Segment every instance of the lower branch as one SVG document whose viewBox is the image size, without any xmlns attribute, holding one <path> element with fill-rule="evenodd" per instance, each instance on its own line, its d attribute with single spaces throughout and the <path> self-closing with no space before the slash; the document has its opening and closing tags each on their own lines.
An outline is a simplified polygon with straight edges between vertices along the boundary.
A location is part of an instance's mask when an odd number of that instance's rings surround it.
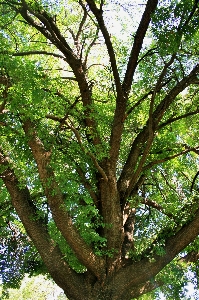
<svg viewBox="0 0 199 300">
<path fill-rule="evenodd" d="M 32 151 L 35 161 L 36 161 L 39 174 L 49 206 L 51 210 L 52 215 L 57 227 L 60 231 L 74 252 L 81 263 L 100 280 L 104 280 L 103 279 L 105 275 L 104 265 L 104 261 L 102 258 L 95 255 L 92 249 L 83 239 L 74 225 L 72 220 L 66 209 L 65 204 L 62 193 L 58 185 L 53 171 L 50 165 L 50 159 L 51 153 L 46 151 L 42 142 L 37 136 L 34 126 L 29 119 L 24 124 L 23 128 L 27 137 L 29 141 L 28 143 Z"/>
<path fill-rule="evenodd" d="M 32 240 L 37 249 L 41 256 L 43 261 L 46 266 L 48 271 L 56 283 L 66 292 L 68 296 L 78 300 L 80 295 L 86 295 L 86 292 L 82 278 L 82 275 L 75 273 L 69 266 L 65 260 L 64 257 L 56 243 L 52 240 L 42 219 L 39 218 L 36 212 L 36 209 L 34 205 L 31 200 L 29 191 L 27 187 L 21 188 L 19 182 L 14 173 L 14 171 L 9 168 L 8 161 L 3 155 L 4 154 L 0 153 L 0 163 L 8 168 L 3 172 L 1 177 L 10 195 L 13 207 L 15 208 L 17 213 L 23 224 L 29 236 Z M 86 300 L 85 296 L 81 298 Z"/>
<path fill-rule="evenodd" d="M 117 296 L 113 299 L 118 299 L 129 298 L 130 300 L 132 293 L 133 289 L 137 287 L 141 282 L 147 282 L 153 278 L 168 264 L 186 247 L 198 236 L 199 232 L 199 208 L 195 214 L 194 218 L 188 223 L 181 227 L 179 231 L 172 236 L 166 239 L 164 248 L 165 254 L 161 256 L 154 254 L 150 259 L 144 258 L 138 262 L 133 262 L 131 265 L 121 269 L 119 271 L 114 278 L 113 286 L 117 291 Z M 118 291 L 117 286 L 124 287 Z"/>
</svg>

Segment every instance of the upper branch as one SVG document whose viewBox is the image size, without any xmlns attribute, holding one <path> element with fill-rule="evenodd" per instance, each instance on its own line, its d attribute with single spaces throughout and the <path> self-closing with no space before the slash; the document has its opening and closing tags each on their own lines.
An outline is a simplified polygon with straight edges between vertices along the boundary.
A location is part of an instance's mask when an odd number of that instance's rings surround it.
<svg viewBox="0 0 199 300">
<path fill-rule="evenodd" d="M 184 150 L 183 150 L 180 152 L 170 156 L 160 159 L 155 160 L 151 162 L 144 166 L 142 170 L 144 171 L 145 170 L 150 169 L 155 165 L 171 160 L 179 156 L 181 156 L 187 153 L 195 150 L 195 148 L 189 148 Z"/>
<path fill-rule="evenodd" d="M 134 74 L 135 71 L 138 63 L 138 57 L 140 53 L 145 35 L 149 25 L 151 19 L 151 15 L 155 10 L 157 6 L 158 2 L 158 0 L 148 0 L 147 4 L 138 28 L 136 33 L 135 36 L 133 45 L 129 59 L 123 83 L 123 88 L 126 94 L 128 94 L 130 90 Z"/>
<path fill-rule="evenodd" d="M 89 7 L 93 13 L 96 18 L 100 29 L 103 35 L 108 52 L 111 64 L 113 74 L 115 82 L 117 94 L 121 94 L 121 85 L 120 78 L 117 66 L 115 55 L 113 47 L 111 40 L 110 35 L 104 22 L 103 15 L 102 4 L 100 9 L 98 9 L 96 5 L 94 0 L 86 0 L 87 4 L 88 2 Z"/>
<path fill-rule="evenodd" d="M 91 117 L 92 91 L 89 82 L 88 82 L 84 63 L 79 58 L 74 52 L 69 45 L 52 18 L 46 11 L 38 11 L 34 10 L 29 6 L 25 0 L 22 0 L 22 5 L 20 9 L 15 8 L 27 22 L 30 25 L 37 29 L 43 35 L 49 40 L 50 40 L 55 47 L 64 55 L 65 59 L 73 71 L 74 74 L 79 87 L 80 92 L 84 108 L 84 116 L 85 126 L 89 128 L 89 132 L 91 132 L 89 137 L 90 141 L 92 141 L 94 145 L 101 143 L 100 138 L 97 132 L 97 126 L 96 122 L 93 117 Z"/>
<path fill-rule="evenodd" d="M 151 14 L 154 10 L 157 5 L 157 1 L 149 0 L 146 6 L 146 8 L 139 26 L 135 38 L 134 43 L 129 60 L 125 76 L 122 87 L 122 91 L 119 93 L 117 93 L 116 106 L 114 117 L 111 134 L 110 143 L 110 160 L 113 170 L 115 169 L 118 158 L 121 140 L 124 124 L 125 119 L 127 115 L 126 114 L 126 107 L 127 99 L 130 89 L 132 83 L 133 75 L 137 65 L 137 61 L 142 45 L 144 37 L 150 21 Z M 150 148 L 152 139 L 148 140 L 148 142 L 145 153 L 147 153 Z M 151 111 L 153 107 L 153 101 L 151 101 Z M 150 121 L 152 116 L 152 110 L 150 113 Z M 149 134 L 151 138 L 153 137 L 153 134 Z M 141 162 L 139 169 L 140 169 L 143 162 Z M 152 133 L 152 130 L 149 132 Z"/>
<path fill-rule="evenodd" d="M 195 115 L 199 113 L 199 109 L 198 107 L 195 111 L 189 112 L 185 114 L 180 116 L 174 117 L 169 118 L 168 120 L 160 124 L 158 128 L 160 129 L 176 121 L 186 118 L 190 116 Z"/>
<path fill-rule="evenodd" d="M 85 66 L 87 63 L 89 53 L 91 49 L 95 43 L 98 37 L 99 30 L 97 27 L 95 37 L 93 39 L 90 44 L 89 44 L 85 54 L 84 63 Z M 82 49 L 83 51 L 83 47 L 82 45 Z"/>
<path fill-rule="evenodd" d="M 194 84 L 197 82 L 198 82 L 197 76 L 199 73 L 199 64 L 196 64 L 195 66 L 188 75 L 184 77 L 181 81 L 179 81 L 176 85 L 166 96 L 157 107 L 153 114 L 153 117 L 157 126 L 160 121 L 161 120 L 164 113 L 168 108 L 178 94 L 181 92 L 187 87 L 192 84 Z"/>
<path fill-rule="evenodd" d="M 174 219 L 174 215 L 173 214 L 166 211 L 165 210 L 161 205 L 154 201 L 147 198 L 144 198 L 146 199 L 142 199 L 144 200 L 140 202 L 143 204 L 148 205 L 148 206 L 153 208 L 159 211 L 163 214 L 169 217 L 170 218 Z"/>
<path fill-rule="evenodd" d="M 128 157 L 118 182 L 118 187 L 120 191 L 124 193 L 129 186 L 130 181 L 132 180 L 132 176 L 134 175 L 136 166 L 143 147 L 146 147 L 145 143 L 146 143 L 149 137 L 149 132 L 151 124 L 150 125 L 148 120 L 145 126 L 142 131 L 138 134 L 133 143 Z M 199 70 L 199 64 L 197 64 L 192 70 L 189 74 L 176 84 L 176 86 L 171 89 L 165 97 L 156 108 L 153 113 L 151 118 L 152 122 L 153 132 L 158 129 L 158 125 L 162 118 L 165 112 L 169 107 L 179 93 L 183 91 L 186 87 L 192 84 L 196 81 Z M 136 182 L 136 178 L 134 178 L 134 185 Z M 142 165 L 143 167 L 143 160 Z M 142 169 L 138 170 L 141 171 Z M 136 175 L 139 176 L 139 174 Z"/>
<path fill-rule="evenodd" d="M 66 123 L 68 126 L 73 132 L 74 133 L 77 140 L 80 146 L 83 151 L 84 152 L 90 156 L 95 166 L 101 175 L 104 180 L 107 181 L 108 181 L 108 179 L 105 172 L 104 171 L 100 166 L 97 161 L 96 157 L 89 151 L 86 150 L 83 145 L 81 139 L 81 137 L 78 131 L 73 125 L 68 123 L 67 121 Z"/>
<path fill-rule="evenodd" d="M 64 54 L 68 61 L 69 62 L 70 62 L 75 59 L 76 60 L 77 58 L 68 44 L 65 39 L 61 34 L 58 28 L 55 24 L 53 20 L 45 11 L 41 13 L 32 9 L 26 2 L 26 1 L 22 0 L 22 6 L 20 10 L 19 11 L 21 15 L 28 23 L 39 31 L 48 39 Z M 38 19 L 41 23 L 41 25 L 34 20 L 31 16 L 31 15 Z"/>
</svg>

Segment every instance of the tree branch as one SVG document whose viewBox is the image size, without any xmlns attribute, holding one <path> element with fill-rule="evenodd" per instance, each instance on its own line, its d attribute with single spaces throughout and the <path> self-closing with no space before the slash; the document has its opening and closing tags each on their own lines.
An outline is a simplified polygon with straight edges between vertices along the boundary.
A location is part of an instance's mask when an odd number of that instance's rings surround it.
<svg viewBox="0 0 199 300">
<path fill-rule="evenodd" d="M 126 116 L 127 118 L 129 114 L 134 111 L 134 109 L 140 105 L 148 96 L 153 95 L 154 91 L 155 90 L 152 90 L 150 91 L 143 96 L 130 108 L 128 110 L 126 114 Z M 160 85 L 159 88 L 156 88 L 156 94 L 161 91 L 161 89 L 165 86 L 171 81 L 172 77 L 170 77 L 170 78 Z"/>
<path fill-rule="evenodd" d="M 156 119 L 156 121 L 157 125 L 160 121 L 164 113 L 168 108 L 177 95 L 181 92 L 187 87 L 192 84 L 194 84 L 197 79 L 197 75 L 199 74 L 199 64 L 196 64 L 195 66 L 189 74 L 176 84 L 176 85 L 166 96 L 157 107 L 153 115 L 154 119 Z"/>
<path fill-rule="evenodd" d="M 141 295 L 146 294 L 156 289 L 165 283 L 161 282 L 162 281 L 157 281 L 153 278 L 150 279 L 150 280 L 144 283 L 132 288 L 131 295 L 131 297 L 135 298 L 138 297 L 138 300 Z"/>
<path fill-rule="evenodd" d="M 82 2 L 83 1 L 79 1 L 80 4 L 83 10 L 83 16 L 81 22 L 80 22 L 78 30 L 76 35 L 74 34 L 72 34 L 74 40 L 74 44 L 75 43 L 78 55 L 80 58 L 81 60 L 82 58 L 83 48 L 85 43 L 85 39 L 82 44 L 80 44 L 79 39 L 79 38 L 83 31 L 83 27 L 86 21 L 88 14 L 88 13 L 85 6 Z M 86 65 L 86 60 L 87 62 L 86 58 L 84 61 L 84 65 Z M 81 46 L 81 50 L 80 48 Z"/>
<path fill-rule="evenodd" d="M 123 130 L 123 123 L 126 106 L 126 101 L 123 96 L 123 92 L 121 86 L 120 79 L 117 67 L 115 55 L 112 43 L 107 29 L 104 23 L 103 16 L 102 5 L 103 7 L 103 1 L 101 2 L 100 9 L 98 9 L 94 1 L 92 0 L 88 0 L 87 2 L 91 10 L 96 18 L 98 22 L 99 27 L 104 37 L 108 52 L 111 64 L 113 75 L 115 82 L 117 94 L 116 104 L 116 108 L 114 118 L 111 134 L 110 145 L 110 156 L 111 166 L 114 170 L 115 168 L 119 152 L 120 143 L 122 130 Z"/>
<path fill-rule="evenodd" d="M 174 217 L 171 213 L 167 213 L 161 205 L 154 201 L 147 198 L 146 198 L 142 201 L 141 202 L 141 203 L 149 206 L 159 211 L 163 214 L 169 217 L 170 218 L 174 219 Z"/>
<path fill-rule="evenodd" d="M 140 153 L 146 142 L 149 136 L 149 120 L 148 120 L 142 131 L 138 134 L 133 143 L 128 157 L 124 166 L 120 177 L 118 181 L 118 187 L 120 192 L 125 193 L 129 186 L 130 181 L 131 181 L 134 174 L 136 165 L 139 160 Z M 155 110 L 152 115 L 152 121 L 153 131 L 157 130 L 159 122 L 160 122 L 164 114 L 175 99 L 177 95 L 181 92 L 188 86 L 194 83 L 196 79 L 199 72 L 199 64 L 197 64 L 187 76 L 177 83 L 175 87 L 170 90 L 165 97 L 157 106 Z M 142 164 L 143 166 L 143 161 Z"/>
<path fill-rule="evenodd" d="M 151 49 L 150 49 L 138 60 L 137 64 L 139 64 L 145 57 L 150 56 L 156 53 L 157 53 L 159 52 L 153 51 L 159 49 L 156 47 Z"/>
<path fill-rule="evenodd" d="M 158 2 L 158 0 L 148 0 L 146 6 L 146 7 L 141 20 L 139 24 L 139 26 L 135 35 L 134 41 L 128 63 L 123 83 L 123 88 L 126 94 L 129 94 L 134 74 L 135 71 L 138 63 L 138 57 L 140 53 L 145 35 L 149 25 L 151 18 L 152 13 L 154 12 L 157 6 Z"/>
<path fill-rule="evenodd" d="M 129 251 L 134 249 L 134 242 L 133 235 L 134 233 L 135 217 L 136 210 L 137 209 L 128 207 L 127 209 L 128 211 L 128 216 L 124 224 L 124 240 L 122 246 L 122 258 L 128 259 Z"/>
<path fill-rule="evenodd" d="M 49 272 L 57 284 L 74 297 L 74 292 L 78 296 L 85 288 L 84 284 L 82 284 L 82 275 L 78 274 L 72 270 L 66 262 L 63 255 L 58 247 L 51 238 L 48 232 L 46 227 L 41 218 L 38 218 L 37 212 L 36 208 L 31 200 L 28 188 L 26 187 L 21 188 L 20 184 L 12 169 L 9 168 L 8 158 L 5 157 L 1 151 L 0 153 L 0 164 L 5 166 L 6 168 L 2 174 L 2 179 L 11 197 L 12 204 L 21 220 L 27 232 L 40 254 Z M 68 278 L 67 282 L 64 278 Z"/>
<path fill-rule="evenodd" d="M 78 131 L 74 126 L 70 124 L 66 121 L 66 123 L 71 130 L 73 131 L 80 146 L 83 151 L 90 156 L 95 166 L 99 172 L 102 176 L 102 178 L 106 181 L 108 181 L 107 175 L 106 174 L 103 169 L 102 169 L 98 163 L 96 158 L 91 152 L 86 150 L 83 145 L 81 139 L 81 137 Z"/>
<path fill-rule="evenodd" d="M 185 21 L 185 22 L 181 27 L 181 22 L 179 25 L 178 31 L 179 29 L 179 31 L 186 27 L 192 18 L 195 12 L 197 11 L 198 7 L 198 1 L 196 0 L 194 2 L 194 4 L 190 13 L 188 17 Z M 181 19 L 184 21 L 184 18 Z"/>
<path fill-rule="evenodd" d="M 198 107 L 195 111 L 189 112 L 183 115 L 177 117 L 171 118 L 170 118 L 166 121 L 162 123 L 158 126 L 158 129 L 160 129 L 176 121 L 180 120 L 184 118 L 187 118 L 188 117 L 199 113 L 199 109 Z"/>
<path fill-rule="evenodd" d="M 194 250 L 190 252 L 183 257 L 178 260 L 180 262 L 184 263 L 188 263 L 197 262 L 199 259 L 199 253 L 198 251 L 194 251 Z"/>
<path fill-rule="evenodd" d="M 119 285 L 123 287 L 118 293 L 114 299 L 117 300 L 125 298 L 130 298 L 132 288 L 137 286 L 141 281 L 145 282 L 153 278 L 170 262 L 174 259 L 177 254 L 178 254 L 187 246 L 198 236 L 199 232 L 199 208 L 195 213 L 193 219 L 183 226 L 181 228 L 178 232 L 171 236 L 166 239 L 164 250 L 165 254 L 161 256 L 154 254 L 152 261 L 152 257 L 148 258 L 143 258 L 140 262 L 135 262 L 125 268 L 121 269 L 114 278 L 114 282 L 112 284 L 113 290 Z"/>
<path fill-rule="evenodd" d="M 86 65 L 87 64 L 88 56 L 91 49 L 95 44 L 96 41 L 98 37 L 99 29 L 97 28 L 95 36 L 91 42 L 88 46 L 86 53 L 85 52 L 84 65 Z M 91 67 L 90 65 L 89 68 Z"/>
<path fill-rule="evenodd" d="M 86 0 L 86 1 L 89 6 L 89 7 L 96 18 L 100 29 L 103 35 L 108 52 L 111 64 L 113 74 L 116 86 L 116 90 L 119 95 L 123 94 L 122 93 L 120 79 L 119 73 L 117 67 L 116 61 L 115 54 L 111 40 L 110 36 L 104 22 L 103 15 L 102 4 L 100 9 L 98 9 L 94 1 L 95 0 Z"/>
<path fill-rule="evenodd" d="M 26 1 L 22 0 L 22 6 L 19 12 L 21 15 L 28 23 L 39 31 L 48 39 L 64 54 L 66 58 L 69 65 L 71 61 L 77 60 L 77 58 L 63 36 L 61 34 L 59 30 L 55 24 L 54 23 L 51 17 L 46 13 L 45 12 L 41 13 L 35 11 L 29 6 L 28 5 Z M 43 25 L 38 25 L 30 15 L 32 15 L 36 17 Z"/>
<path fill-rule="evenodd" d="M 0 54 L 5 54 L 3 55 L 8 54 L 14 56 L 20 56 L 35 55 L 48 55 L 63 59 L 64 60 L 65 60 L 67 59 L 63 56 L 52 52 L 42 51 L 38 51 L 34 50 L 34 51 L 16 52 L 16 53 L 1 51 Z"/>
<path fill-rule="evenodd" d="M 126 72 L 122 86 L 122 92 L 121 90 L 121 86 L 118 82 L 119 89 L 117 89 L 117 81 L 114 75 L 115 81 L 117 94 L 116 105 L 110 141 L 110 160 L 112 169 L 115 169 L 119 153 L 119 150 L 121 141 L 121 137 L 126 116 L 126 105 L 133 78 L 134 73 L 136 68 L 139 54 L 142 47 L 143 40 L 150 22 L 151 14 L 155 9 L 157 5 L 158 0 L 148 0 L 145 11 L 140 22 L 140 24 L 136 33 L 133 46 L 132 48 L 130 57 L 128 63 Z M 146 156 L 148 151 L 150 148 L 150 142 L 149 140 L 146 148 Z M 140 167 L 144 161 L 144 156 L 142 162 L 140 162 Z M 138 172 L 142 168 L 138 167 Z M 113 74 L 114 74 L 114 70 L 112 66 Z M 110 58 L 112 53 L 109 53 Z M 108 43 L 110 39 L 108 36 Z M 134 183 L 132 180 L 132 187 Z M 93 2 L 92 0 L 88 2 Z"/>
<path fill-rule="evenodd" d="M 144 171 L 148 169 L 153 167 L 155 165 L 166 162 L 167 161 L 171 160 L 177 157 L 187 153 L 195 150 L 195 148 L 189 148 L 191 149 L 187 149 L 180 152 L 171 156 L 160 159 L 155 160 L 149 163 L 143 167 L 142 171 Z"/>
<path fill-rule="evenodd" d="M 90 195 L 93 200 L 96 207 L 98 208 L 99 204 L 98 206 L 98 199 L 96 194 L 93 190 L 91 185 L 87 179 L 86 178 L 84 173 L 80 167 L 78 166 L 77 165 L 76 170 L 80 177 L 80 179 L 86 189 Z"/>
<path fill-rule="evenodd" d="M 76 55 L 70 47 L 63 36 L 51 17 L 44 11 L 40 13 L 31 9 L 26 2 L 27 1 L 22 0 L 22 6 L 19 12 L 21 15 L 28 23 L 30 25 L 37 29 L 43 35 L 49 40 L 50 40 L 55 47 L 62 52 L 65 57 L 65 59 L 72 69 L 78 84 L 80 91 L 84 108 L 85 123 L 91 133 L 90 136 L 90 141 L 92 141 L 94 145 L 101 144 L 100 138 L 97 132 L 97 126 L 95 120 L 91 116 L 92 92 L 88 81 L 86 76 L 85 67 L 81 60 Z M 38 25 L 34 19 L 30 16 L 35 16 L 43 25 Z"/>
<path fill-rule="evenodd" d="M 26 120 L 23 125 L 24 131 L 29 141 L 29 145 L 32 151 L 35 161 L 36 161 L 38 170 L 45 194 L 48 200 L 48 203 L 52 213 L 53 218 L 58 228 L 74 252 L 81 263 L 91 272 L 97 277 L 101 280 L 104 275 L 104 262 L 102 258 L 96 256 L 91 249 L 80 236 L 77 230 L 74 226 L 72 220 L 69 215 L 65 208 L 63 196 L 56 181 L 53 171 L 50 166 L 50 159 L 51 153 L 46 151 L 41 141 L 37 136 L 36 132 L 33 125 L 30 120 Z"/>
</svg>

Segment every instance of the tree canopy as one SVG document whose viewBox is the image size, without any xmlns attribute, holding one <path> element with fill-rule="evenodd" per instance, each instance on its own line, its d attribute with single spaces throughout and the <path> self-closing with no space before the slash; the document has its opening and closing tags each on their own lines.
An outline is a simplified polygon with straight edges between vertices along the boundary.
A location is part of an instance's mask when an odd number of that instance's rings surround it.
<svg viewBox="0 0 199 300">
<path fill-rule="evenodd" d="M 199 13 L 197 0 L 150 0 L 146 1 L 86 0 L 0 0 L 0 98 L 0 201 L 1 279 L 5 287 L 17 286 L 25 273 L 33 274 L 48 273 L 61 288 L 69 299 L 91 300 L 96 299 L 131 300 L 149 292 L 153 299 L 160 290 L 170 299 L 182 299 L 189 271 L 193 272 L 196 289 L 199 275 L 199 205 L 198 182 L 199 128 L 198 124 L 199 104 L 199 66 L 198 62 L 199 36 Z"/>
</svg>

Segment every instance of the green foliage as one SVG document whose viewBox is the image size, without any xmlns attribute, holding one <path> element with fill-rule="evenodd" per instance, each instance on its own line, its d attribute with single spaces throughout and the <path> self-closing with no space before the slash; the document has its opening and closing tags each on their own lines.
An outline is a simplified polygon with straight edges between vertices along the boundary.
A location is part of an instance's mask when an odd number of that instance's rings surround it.
<svg viewBox="0 0 199 300">
<path fill-rule="evenodd" d="M 25 232 L 24 228 L 20 221 L 16 219 L 16 215 L 12 213 L 11 216 L 3 216 L 6 217 L 6 226 L 2 229 L 3 226 L 1 226 L 0 251 L 0 261 L 1 263 L 0 268 L 1 274 L 0 278 L 3 283 L 5 288 L 9 288 L 13 287 L 18 288 L 23 277 L 25 273 L 29 273 L 30 275 L 42 273 L 46 273 L 46 270 L 37 251 Z"/>
<path fill-rule="evenodd" d="M 182 40 L 186 42 L 191 41 L 189 39 L 194 40 L 198 32 L 198 15 L 196 11 L 191 19 L 189 18 L 195 5 L 197 8 L 197 1 L 189 0 L 179 1 L 160 1 L 159 7 L 156 11 L 153 16 L 153 20 L 154 24 L 153 29 L 152 29 L 158 41 L 159 45 L 162 50 L 164 55 L 164 49 L 166 49 L 166 53 L 171 52 L 169 53 L 174 53 L 179 50 L 179 45 Z M 161 46 L 166 45 L 166 48 Z M 170 16 L 168 19 L 168 15 Z"/>
<path fill-rule="evenodd" d="M 31 278 L 26 275 L 21 284 L 21 285 L 20 289 L 11 289 L 3 290 L 1 285 L 0 288 L 1 295 L 0 296 L 2 300 L 4 299 L 13 300 L 17 299 L 24 300 L 30 299 L 31 300 L 35 299 L 40 300 L 44 300 L 48 298 L 55 300 L 67 299 L 66 297 L 61 290 L 56 286 L 52 280 L 48 279 L 45 276 L 39 275 Z"/>
<path fill-rule="evenodd" d="M 22 1 L 1 3 L 0 38 L 0 94 L 0 144 L 4 155 L 9 157 L 9 167 L 13 169 L 18 180 L 20 189 L 27 187 L 35 210 L 34 220 L 42 221 L 47 233 L 61 251 L 64 260 L 78 273 L 86 273 L 86 268 L 78 259 L 54 221 L 52 212 L 49 207 L 47 189 L 54 198 L 60 193 L 63 198 L 61 209 L 70 215 L 72 224 L 85 242 L 98 257 L 113 258 L 117 251 L 113 248 L 107 248 L 108 241 L 104 234 L 114 225 L 104 221 L 102 214 L 103 199 L 100 189 L 104 180 L 102 169 L 108 161 L 112 150 L 110 141 L 113 137 L 113 125 L 124 124 L 114 180 L 120 180 L 132 148 L 138 139 L 134 152 L 139 152 L 133 171 L 127 170 L 131 175 L 123 184 L 127 186 L 135 174 L 139 174 L 135 181 L 135 189 L 129 192 L 126 203 L 131 209 L 135 209 L 135 220 L 133 238 L 133 246 L 127 255 L 135 262 L 148 258 L 152 262 L 156 256 L 164 257 L 166 240 L 193 219 L 198 207 L 198 178 L 191 190 L 193 179 L 198 170 L 199 129 L 198 124 L 198 85 L 185 86 L 184 91 L 177 94 L 157 122 L 158 109 L 161 104 L 164 108 L 166 97 L 187 75 L 198 60 L 199 21 L 196 1 L 189 0 L 173 1 L 160 1 L 153 17 L 137 61 L 132 87 L 128 92 L 127 106 L 124 119 L 117 122 L 114 115 L 117 107 L 116 100 L 122 102 L 117 93 L 119 89 L 113 71 L 113 61 L 115 56 L 121 83 L 125 74 L 131 49 L 135 39 L 136 26 L 132 20 L 133 32 L 129 32 L 127 21 L 117 14 L 116 20 L 121 22 L 121 34 L 108 34 L 114 50 L 109 58 L 110 46 L 106 48 L 105 41 L 93 15 L 83 1 L 26 1 L 29 8 L 28 15 L 36 26 L 28 26 L 18 11 Z M 0 179 L 0 241 L 2 282 L 7 287 L 18 286 L 26 272 L 32 275 L 46 272 L 40 257 L 28 236 L 18 217 L 4 183 Z M 160 272 L 157 279 L 162 287 L 148 296 L 139 299 L 155 299 L 160 291 L 169 299 L 185 299 L 185 286 L 189 280 L 185 273 L 189 270 L 176 259 Z M 46 170 L 50 170 L 51 174 L 43 184 L 41 173 L 32 153 L 29 138 L 34 133 L 50 157 Z M 120 5 L 114 1 L 94 1 L 99 10 L 104 5 L 103 15 L 108 15 L 109 7 L 114 7 L 113 11 L 120 12 Z M 26 286 L 9 298 L 31 299 L 31 286 L 36 283 L 30 280 Z M 43 22 L 46 15 L 59 29 L 50 40 L 52 25 L 49 29 Z M 144 158 L 151 132 L 145 130 L 151 121 L 153 125 L 153 142 Z M 85 83 L 77 79 L 83 71 L 89 92 L 84 100 L 82 95 L 88 91 L 80 85 Z M 198 249 L 198 238 L 184 250 L 185 254 Z M 32 128 L 28 135 L 24 129 L 24 123 L 31 120 Z M 198 278 L 198 264 L 189 267 Z M 0 173 L 3 177 L 8 165 L 0 165 Z M 126 11 L 132 14 L 132 6 L 125 6 Z M 74 58 L 78 71 L 71 67 Z M 46 294 L 42 292 L 38 297 L 43 300 Z M 111 21 L 109 16 L 106 21 L 107 28 Z M 137 186 L 142 175 L 144 179 L 141 184 Z M 59 47 L 58 38 L 65 46 Z M 139 169 L 143 157 L 144 162 L 139 173 Z M 55 181 L 58 188 L 52 188 Z M 107 175 L 109 181 L 112 171 Z M 69 52 L 74 54 L 70 59 Z M 121 190 L 121 200 L 124 195 Z"/>
</svg>

